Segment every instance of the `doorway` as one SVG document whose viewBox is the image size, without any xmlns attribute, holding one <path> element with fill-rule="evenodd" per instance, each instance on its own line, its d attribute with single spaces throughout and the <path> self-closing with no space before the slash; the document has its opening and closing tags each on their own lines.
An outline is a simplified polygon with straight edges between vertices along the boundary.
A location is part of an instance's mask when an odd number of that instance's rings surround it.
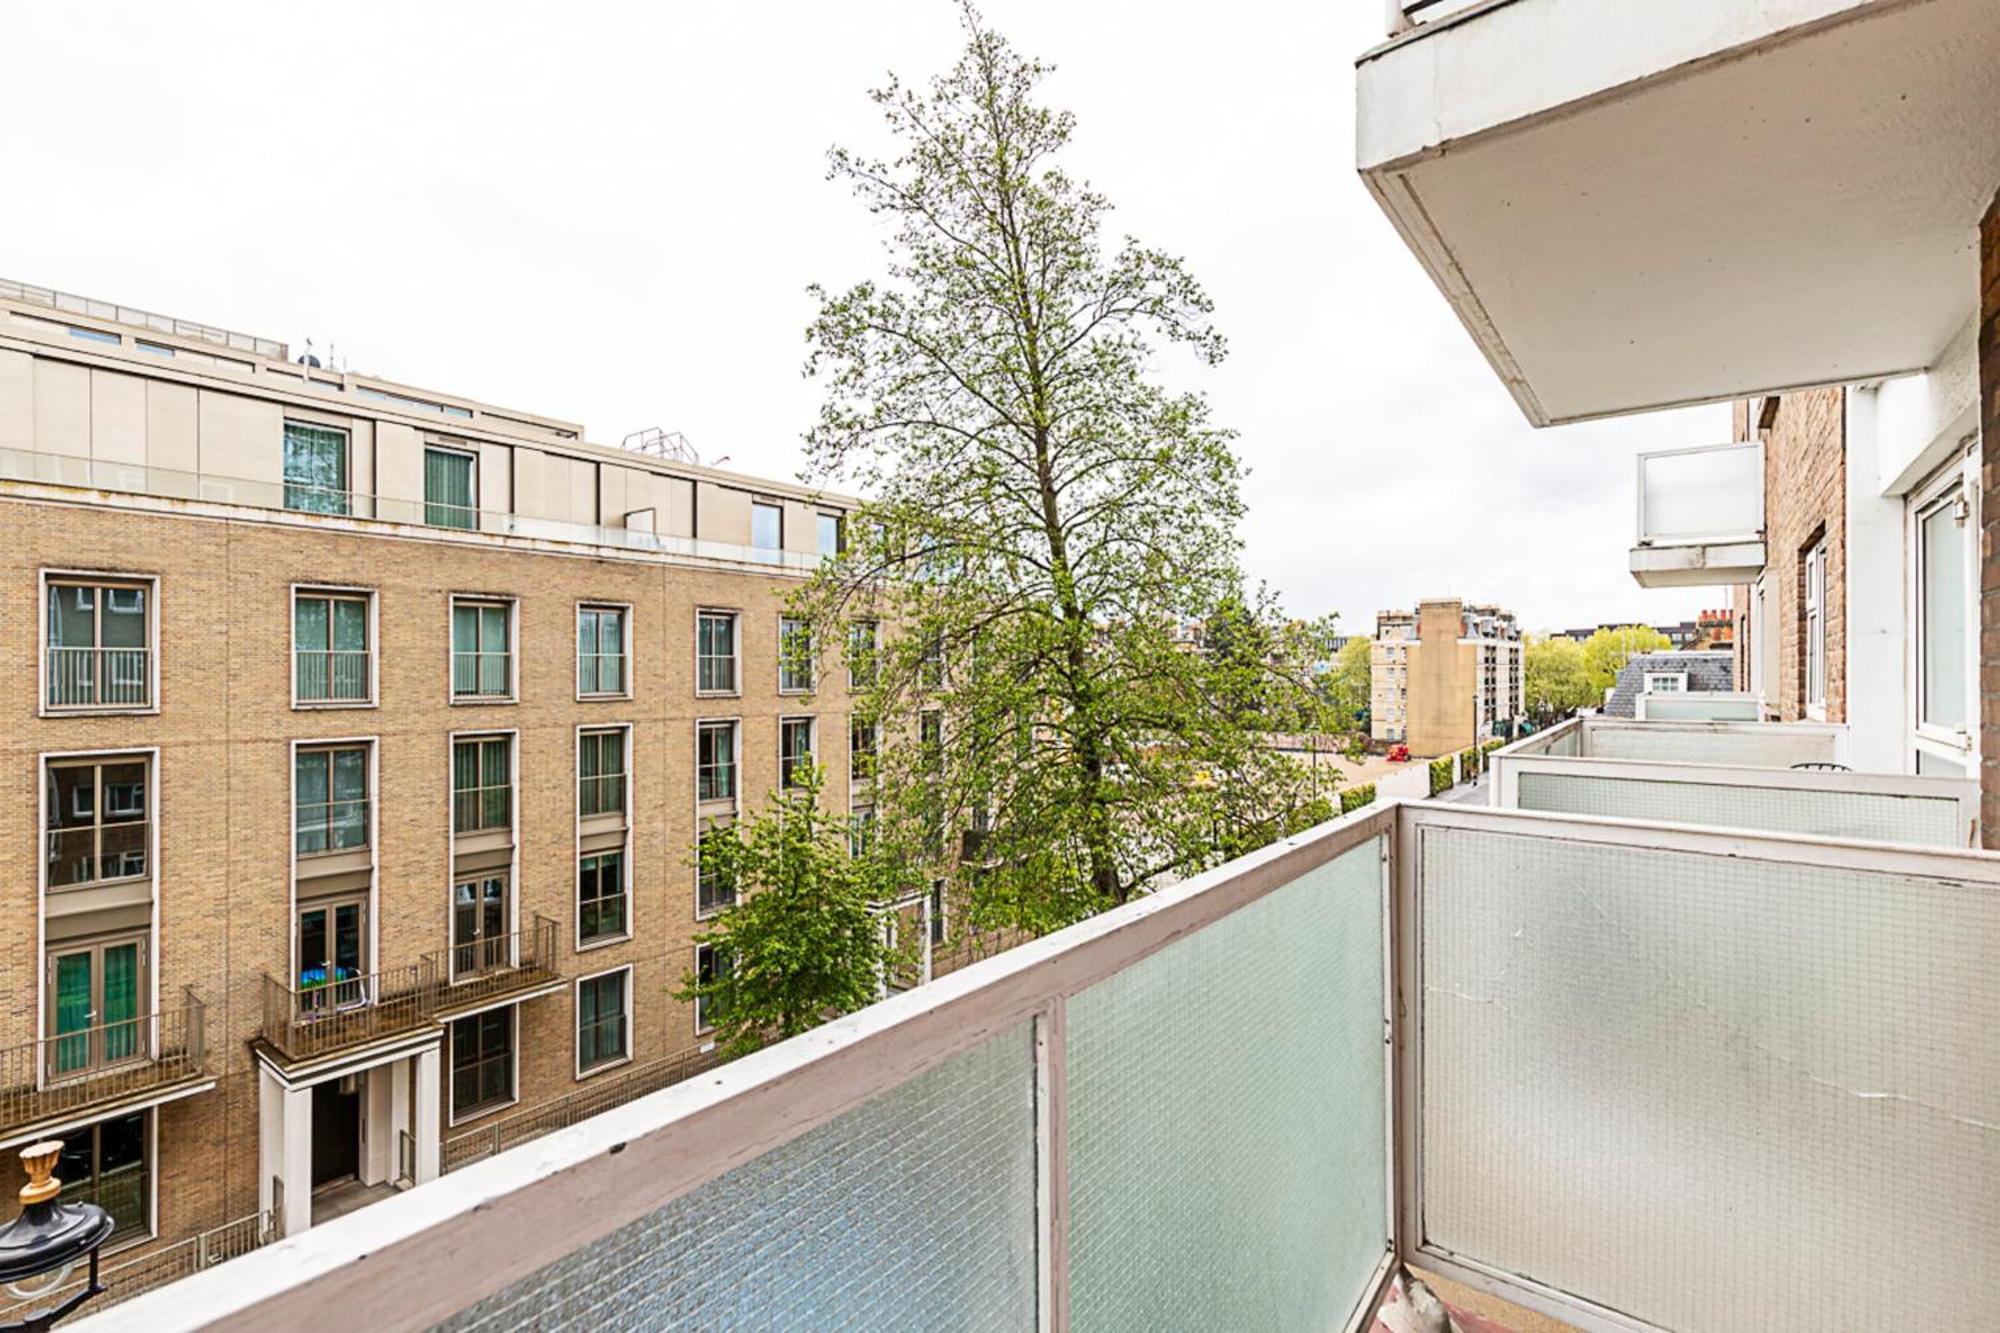
<svg viewBox="0 0 2000 1333">
<path fill-rule="evenodd" d="M 312 1089 L 312 1124 L 311 1139 L 312 1185 L 315 1190 L 358 1178 L 360 1170 L 361 1098 L 358 1079 L 348 1077 L 317 1084 Z"/>
</svg>

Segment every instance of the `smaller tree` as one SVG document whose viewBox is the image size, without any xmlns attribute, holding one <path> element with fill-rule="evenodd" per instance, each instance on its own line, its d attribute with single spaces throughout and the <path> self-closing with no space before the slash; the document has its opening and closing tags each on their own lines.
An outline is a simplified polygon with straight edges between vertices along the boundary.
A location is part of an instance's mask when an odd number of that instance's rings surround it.
<svg viewBox="0 0 2000 1333">
<path fill-rule="evenodd" d="M 888 943 L 872 908 L 886 875 L 879 857 L 850 855 L 846 825 L 820 807 L 821 773 L 812 766 L 795 786 L 772 794 L 765 809 L 746 821 L 705 833 L 695 851 L 696 866 L 734 888 L 735 900 L 697 939 L 726 961 L 706 979 L 687 971 L 674 997 L 684 1002 L 699 1000 L 717 1030 L 722 1051 L 732 1057 L 807 1030 L 875 1001 L 883 976 L 904 962 L 902 951 Z"/>
<path fill-rule="evenodd" d="M 1599 702 L 1615 683 L 1618 672 L 1633 655 L 1670 649 L 1671 641 L 1654 627 L 1634 624 L 1616 628 L 1599 628 L 1582 646 L 1586 670 Z"/>
<path fill-rule="evenodd" d="M 1523 649 L 1524 698 L 1527 711 L 1540 724 L 1545 725 L 1602 702 L 1602 691 L 1595 688 L 1586 666 L 1583 646 L 1566 636 L 1530 638 Z"/>
<path fill-rule="evenodd" d="M 1341 730 L 1364 733 L 1368 730 L 1368 718 L 1372 697 L 1372 638 L 1355 635 L 1342 646 L 1324 683 L 1329 705 Z"/>
</svg>

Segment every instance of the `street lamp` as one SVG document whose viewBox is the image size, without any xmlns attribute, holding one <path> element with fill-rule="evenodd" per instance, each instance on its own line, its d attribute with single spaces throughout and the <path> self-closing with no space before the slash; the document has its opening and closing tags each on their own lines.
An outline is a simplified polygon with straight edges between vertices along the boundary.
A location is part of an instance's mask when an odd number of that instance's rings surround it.
<svg viewBox="0 0 2000 1333">
<path fill-rule="evenodd" d="M 99 1281 L 99 1250 L 115 1228 L 109 1212 L 92 1202 L 58 1202 L 62 1182 L 52 1175 L 64 1144 L 50 1139 L 21 1150 L 20 1156 L 29 1181 L 18 1193 L 23 1207 L 20 1215 L 0 1230 L 0 1284 L 17 1299 L 32 1302 L 63 1287 L 80 1260 L 88 1259 L 88 1280 L 83 1288 L 55 1307 L 0 1328 L 0 1333 L 40 1333 L 104 1290 Z"/>
</svg>

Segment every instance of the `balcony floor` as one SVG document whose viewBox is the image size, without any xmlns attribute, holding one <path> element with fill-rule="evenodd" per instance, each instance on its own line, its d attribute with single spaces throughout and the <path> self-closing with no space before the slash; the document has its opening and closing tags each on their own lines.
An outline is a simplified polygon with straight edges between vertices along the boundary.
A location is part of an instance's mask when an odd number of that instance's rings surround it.
<svg viewBox="0 0 2000 1333">
<path fill-rule="evenodd" d="M 1447 1305 L 1457 1333 L 1578 1333 L 1571 1325 L 1474 1290 L 1425 1270 L 1413 1268 L 1412 1272 L 1422 1279 Z M 1384 1314 L 1369 1333 L 1406 1333 L 1407 1325 L 1385 1306 Z M 1398 1294 L 1392 1291 L 1389 1302 L 1394 1303 Z"/>
</svg>

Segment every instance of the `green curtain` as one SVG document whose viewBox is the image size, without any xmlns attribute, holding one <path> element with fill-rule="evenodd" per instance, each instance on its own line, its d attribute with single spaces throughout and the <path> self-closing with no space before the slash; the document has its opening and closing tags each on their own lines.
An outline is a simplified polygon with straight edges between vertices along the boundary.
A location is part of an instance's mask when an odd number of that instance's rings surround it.
<svg viewBox="0 0 2000 1333">
<path fill-rule="evenodd" d="M 71 1072 L 87 1067 L 90 1055 L 89 1036 L 92 982 L 91 954 L 85 952 L 59 956 L 56 961 L 55 997 L 56 1043 L 53 1057 L 55 1073 Z"/>
<path fill-rule="evenodd" d="M 112 1061 L 130 1058 L 140 1052 L 139 997 L 139 945 L 135 942 L 105 948 L 103 952 L 103 1014 L 105 1058 Z"/>
<path fill-rule="evenodd" d="M 469 529 L 475 526 L 473 490 L 473 461 L 470 456 L 441 450 L 426 450 L 424 458 L 425 476 L 425 522 L 430 525 Z"/>
<path fill-rule="evenodd" d="M 302 855 L 322 852 L 328 849 L 328 757 L 325 751 L 300 751 L 295 758 L 295 795 L 297 826 L 297 852 Z"/>
</svg>

